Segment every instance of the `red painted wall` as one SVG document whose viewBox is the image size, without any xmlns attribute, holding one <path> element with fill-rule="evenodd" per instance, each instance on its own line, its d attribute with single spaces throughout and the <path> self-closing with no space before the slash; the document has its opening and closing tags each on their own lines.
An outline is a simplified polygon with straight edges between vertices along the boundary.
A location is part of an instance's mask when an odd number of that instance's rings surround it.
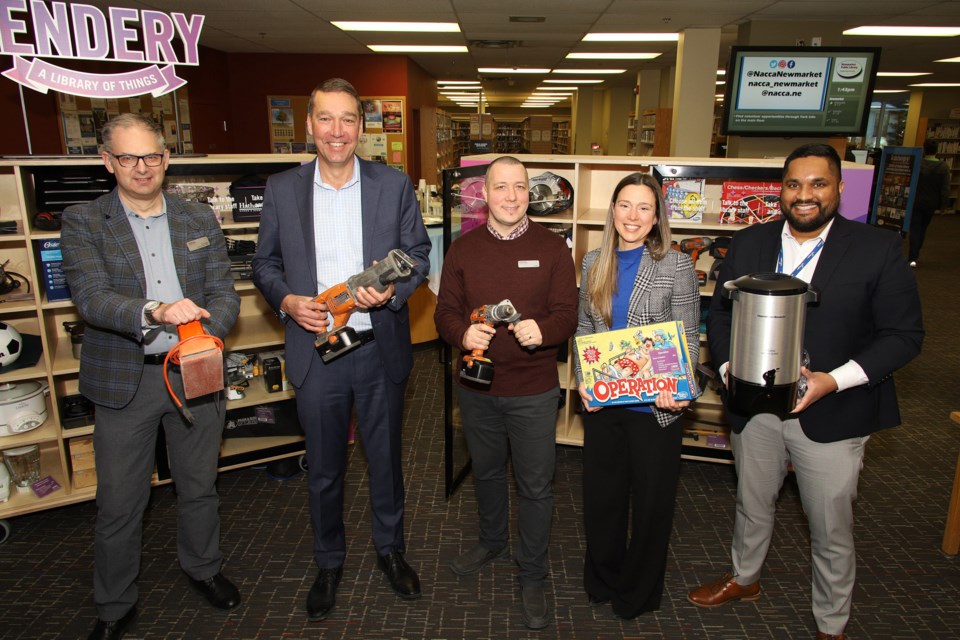
<svg viewBox="0 0 960 640">
<path fill-rule="evenodd" d="M 361 95 L 407 96 L 405 121 L 413 126 L 408 135 L 409 173 L 415 180 L 419 178 L 419 154 L 413 153 L 419 143 L 418 120 L 412 114 L 423 105 L 435 105 L 435 81 L 419 67 L 402 55 L 344 55 L 232 54 L 201 47 L 199 67 L 177 66 L 177 74 L 188 81 L 192 135 L 195 151 L 199 153 L 270 153 L 267 102 L 267 95 L 292 95 L 307 96 L 318 83 L 328 78 L 339 76 L 351 82 Z M 55 96 L 24 89 L 34 155 L 62 153 Z M 0 77 L 0 142 L 0 155 L 19 155 L 28 153 L 18 87 L 13 81 Z M 90 72 L 116 73 L 118 69 L 129 70 L 129 66 L 113 63 L 75 62 L 69 67 Z M 12 67 L 12 57 L 0 55 L 0 70 Z"/>
</svg>

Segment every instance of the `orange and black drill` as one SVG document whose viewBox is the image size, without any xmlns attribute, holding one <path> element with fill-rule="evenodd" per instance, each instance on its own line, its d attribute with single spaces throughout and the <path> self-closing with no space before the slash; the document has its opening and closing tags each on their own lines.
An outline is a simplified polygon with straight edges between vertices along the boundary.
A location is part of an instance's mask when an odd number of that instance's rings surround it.
<svg viewBox="0 0 960 640">
<path fill-rule="evenodd" d="M 707 251 L 713 243 L 712 238 L 701 236 L 697 237 L 686 238 L 676 243 L 671 244 L 673 248 L 690 255 L 695 268 L 701 253 Z M 707 273 L 696 268 L 696 273 L 699 285 L 702 286 L 706 284 L 707 278 Z"/>
<path fill-rule="evenodd" d="M 314 298 L 314 302 L 325 303 L 333 319 L 333 326 L 316 336 L 315 346 L 322 360 L 326 363 L 361 346 L 356 331 L 351 327 L 345 326 L 356 305 L 356 290 L 360 287 L 370 287 L 381 293 L 386 290 L 390 283 L 410 276 L 417 263 L 402 251 L 395 248 L 382 260 L 361 272 L 350 277 L 345 282 L 331 287 Z"/>
<path fill-rule="evenodd" d="M 506 323 L 514 323 L 520 320 L 521 316 L 509 299 L 505 299 L 499 303 L 483 306 L 474 310 L 471 314 L 470 319 L 472 324 L 483 323 L 492 327 L 501 322 Z M 485 349 L 473 349 L 470 354 L 463 356 L 460 371 L 461 378 L 482 384 L 491 384 L 494 371 L 493 361 L 483 356 Z"/>
</svg>

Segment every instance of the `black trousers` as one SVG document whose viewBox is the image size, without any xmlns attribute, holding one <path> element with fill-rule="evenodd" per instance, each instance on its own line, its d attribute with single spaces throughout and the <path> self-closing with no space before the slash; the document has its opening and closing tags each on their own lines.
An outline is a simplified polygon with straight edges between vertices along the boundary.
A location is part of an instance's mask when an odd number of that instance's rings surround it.
<svg viewBox="0 0 960 640">
<path fill-rule="evenodd" d="M 920 207 L 916 207 L 913 211 L 908 235 L 909 249 L 908 261 L 917 261 L 924 242 L 927 229 L 934 217 L 935 209 L 929 209 Z"/>
<path fill-rule="evenodd" d="M 667 555 L 679 475 L 682 434 L 681 420 L 662 428 L 651 414 L 613 407 L 584 415 L 583 491 L 586 548 L 583 584 L 588 594 L 600 599 L 610 599 L 615 614 L 630 617 L 659 608 L 663 591 Z"/>
</svg>

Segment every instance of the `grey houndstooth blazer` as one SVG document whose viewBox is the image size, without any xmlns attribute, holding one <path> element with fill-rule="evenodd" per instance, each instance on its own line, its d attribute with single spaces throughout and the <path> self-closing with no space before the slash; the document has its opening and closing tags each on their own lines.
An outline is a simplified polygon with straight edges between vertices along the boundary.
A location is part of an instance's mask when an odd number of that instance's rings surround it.
<svg viewBox="0 0 960 640">
<path fill-rule="evenodd" d="M 644 251 L 629 301 L 627 323 L 629 327 L 669 321 L 683 321 L 691 363 L 695 368 L 699 355 L 700 294 L 695 272 L 690 256 L 671 249 L 659 262 L 653 259 L 648 251 Z M 611 330 L 601 316 L 589 310 L 587 290 L 588 272 L 599 254 L 599 249 L 594 249 L 584 256 L 580 282 L 577 337 Z M 676 421 L 681 415 L 657 410 L 654 406 L 653 413 L 662 427 Z M 578 359 L 574 358 L 578 387 L 583 381 Z"/>
<path fill-rule="evenodd" d="M 90 203 L 71 206 L 64 211 L 61 237 L 63 265 L 74 303 L 86 324 L 81 358 L 79 384 L 80 392 L 94 403 L 113 408 L 121 408 L 130 402 L 138 387 L 143 369 L 142 310 L 147 301 L 144 270 L 137 243 L 116 189 Z M 224 339 L 238 316 L 240 300 L 234 289 L 223 234 L 209 206 L 185 201 L 166 194 L 170 231 L 175 263 L 183 295 L 212 314 L 203 324 L 209 333 Z M 190 250 L 188 242 L 206 237 L 210 244 Z"/>
</svg>

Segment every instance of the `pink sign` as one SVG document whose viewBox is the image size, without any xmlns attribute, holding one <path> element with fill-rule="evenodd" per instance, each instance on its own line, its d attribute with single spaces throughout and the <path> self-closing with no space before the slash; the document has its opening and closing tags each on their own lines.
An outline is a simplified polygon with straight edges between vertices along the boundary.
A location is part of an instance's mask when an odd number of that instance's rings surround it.
<svg viewBox="0 0 960 640">
<path fill-rule="evenodd" d="M 21 0 L 0 0 L 0 54 L 13 56 L 15 66 L 1 74 L 25 86 L 44 93 L 50 90 L 92 98 L 119 98 L 148 94 L 161 96 L 187 83 L 175 74 L 175 65 L 198 66 L 198 47 L 204 16 L 123 8 L 110 6 L 105 12 L 90 5 L 55 2 L 49 3 Z M 78 72 L 39 59 L 94 60 L 148 64 L 134 71 L 112 74 Z"/>
</svg>

